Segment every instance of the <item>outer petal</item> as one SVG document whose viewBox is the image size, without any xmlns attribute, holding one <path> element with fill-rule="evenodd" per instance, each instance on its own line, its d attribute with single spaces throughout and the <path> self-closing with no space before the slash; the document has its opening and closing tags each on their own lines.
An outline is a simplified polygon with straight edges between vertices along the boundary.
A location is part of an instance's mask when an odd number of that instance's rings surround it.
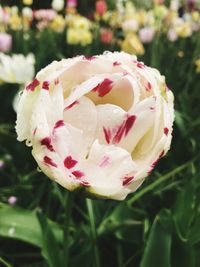
<svg viewBox="0 0 200 267">
<path fill-rule="evenodd" d="M 99 144 L 98 141 L 95 141 L 91 148 L 89 155 L 87 160 L 78 166 L 84 174 L 83 179 L 90 185 L 87 187 L 87 191 L 96 195 L 102 196 L 106 198 L 118 199 L 119 200 L 124 199 L 130 191 L 127 187 L 123 185 L 123 179 L 129 174 L 133 175 L 137 171 L 135 163 L 132 160 L 130 155 L 127 151 L 113 145 L 108 146 Z"/>
</svg>

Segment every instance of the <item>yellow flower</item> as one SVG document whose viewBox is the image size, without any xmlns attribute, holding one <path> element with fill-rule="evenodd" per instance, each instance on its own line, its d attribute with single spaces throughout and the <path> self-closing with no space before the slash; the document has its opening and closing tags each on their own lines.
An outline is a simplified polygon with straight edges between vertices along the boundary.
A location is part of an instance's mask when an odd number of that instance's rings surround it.
<svg viewBox="0 0 200 267">
<path fill-rule="evenodd" d="M 26 5 L 32 5 L 33 4 L 33 0 L 23 0 L 23 4 Z"/>
<path fill-rule="evenodd" d="M 21 18 L 17 15 L 14 15 L 10 17 L 9 24 L 11 29 L 15 31 L 16 30 L 22 29 L 22 22 Z"/>
<path fill-rule="evenodd" d="M 147 17 L 147 12 L 145 10 L 141 10 L 136 13 L 136 18 L 138 22 L 139 25 L 143 27 L 145 25 Z"/>
<path fill-rule="evenodd" d="M 168 10 L 166 6 L 162 5 L 155 5 L 154 10 L 154 12 L 155 16 L 161 19 L 165 18 L 168 12 Z"/>
<path fill-rule="evenodd" d="M 125 52 L 132 54 L 139 55 L 143 55 L 145 52 L 143 45 L 139 39 L 136 34 L 127 34 L 126 38 L 125 39 L 122 43 L 121 45 L 121 49 Z"/>
<path fill-rule="evenodd" d="M 73 45 L 78 44 L 79 42 L 79 35 L 80 35 L 79 31 L 75 30 L 77 29 L 69 28 L 67 32 L 67 43 Z"/>
<path fill-rule="evenodd" d="M 184 38 L 191 36 L 192 32 L 191 26 L 190 26 L 189 22 L 184 22 L 179 25 L 176 25 L 175 28 L 175 30 L 178 36 Z"/>
<path fill-rule="evenodd" d="M 193 21 L 198 22 L 200 18 L 200 16 L 199 12 L 195 11 L 194 11 L 191 13 Z"/>
<path fill-rule="evenodd" d="M 85 30 L 89 29 L 91 24 L 89 20 L 87 18 L 80 16 L 76 16 L 73 22 L 73 27 L 79 29 L 85 29 Z"/>
<path fill-rule="evenodd" d="M 61 15 L 57 15 L 53 21 L 49 24 L 49 26 L 53 31 L 58 32 L 62 32 L 64 30 L 65 24 L 65 20 Z"/>
<path fill-rule="evenodd" d="M 200 73 L 200 58 L 195 61 L 196 68 L 196 72 L 199 73 Z"/>
<path fill-rule="evenodd" d="M 84 30 L 80 32 L 80 44 L 83 46 L 85 46 L 92 43 L 92 35 L 90 31 Z"/>
</svg>

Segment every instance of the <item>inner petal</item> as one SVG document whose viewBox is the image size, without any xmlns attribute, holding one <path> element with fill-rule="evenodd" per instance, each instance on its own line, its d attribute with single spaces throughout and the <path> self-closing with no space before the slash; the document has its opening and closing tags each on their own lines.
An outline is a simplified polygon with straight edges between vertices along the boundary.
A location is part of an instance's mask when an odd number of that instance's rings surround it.
<svg viewBox="0 0 200 267">
<path fill-rule="evenodd" d="M 69 124 L 76 128 L 81 130 L 85 139 L 85 141 L 89 147 L 94 140 L 96 128 L 97 126 L 97 111 L 95 106 L 93 102 L 88 98 L 83 96 L 78 100 L 77 100 L 70 105 L 69 106 L 65 106 L 64 111 L 64 121 Z"/>
<path fill-rule="evenodd" d="M 133 104 L 134 98 L 134 89 L 130 81 L 125 76 L 117 75 L 109 75 L 111 76 L 107 77 L 95 87 L 87 95 L 96 105 L 103 104 L 111 104 L 116 105 L 127 111 L 130 109 Z"/>
</svg>

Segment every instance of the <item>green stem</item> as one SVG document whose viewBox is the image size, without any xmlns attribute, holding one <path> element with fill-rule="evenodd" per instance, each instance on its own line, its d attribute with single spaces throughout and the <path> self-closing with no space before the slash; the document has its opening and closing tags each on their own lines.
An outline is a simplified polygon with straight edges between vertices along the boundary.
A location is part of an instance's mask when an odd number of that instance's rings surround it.
<svg viewBox="0 0 200 267">
<path fill-rule="evenodd" d="M 89 217 L 91 233 L 92 245 L 93 249 L 94 257 L 95 264 L 93 265 L 96 267 L 101 267 L 99 254 L 97 240 L 97 235 L 95 223 L 95 220 L 93 207 L 93 203 L 91 199 L 86 199 L 86 203 Z"/>
<path fill-rule="evenodd" d="M 132 205 L 135 202 L 145 194 L 150 191 L 154 189 L 157 186 L 163 182 L 170 178 L 174 175 L 182 171 L 188 167 L 188 166 L 199 158 L 199 155 L 193 158 L 193 159 L 189 161 L 184 164 L 177 167 L 168 173 L 162 176 L 151 184 L 144 188 L 134 195 L 131 199 L 127 201 L 128 205 Z"/>
<path fill-rule="evenodd" d="M 12 265 L 11 265 L 2 258 L 0 256 L 0 263 L 4 264 L 4 266 L 8 267 L 12 267 Z"/>
<path fill-rule="evenodd" d="M 70 252 L 69 245 L 69 233 L 70 223 L 72 207 L 73 202 L 74 194 L 69 191 L 68 190 L 66 195 L 65 202 L 65 212 L 64 227 L 63 244 L 63 266 L 68 267 L 69 265 L 69 253 Z"/>
</svg>

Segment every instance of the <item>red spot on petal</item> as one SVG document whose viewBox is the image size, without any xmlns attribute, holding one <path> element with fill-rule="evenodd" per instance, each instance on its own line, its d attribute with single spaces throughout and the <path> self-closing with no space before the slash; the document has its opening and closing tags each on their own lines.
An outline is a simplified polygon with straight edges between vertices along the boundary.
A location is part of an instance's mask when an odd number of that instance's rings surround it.
<svg viewBox="0 0 200 267">
<path fill-rule="evenodd" d="M 45 164 L 50 165 L 54 167 L 57 167 L 57 164 L 53 162 L 53 160 L 47 156 L 46 155 L 43 159 Z"/>
<path fill-rule="evenodd" d="M 150 107 L 150 110 L 155 110 L 155 107 Z"/>
<path fill-rule="evenodd" d="M 78 162 L 71 157 L 72 156 L 67 156 L 64 161 L 64 166 L 68 169 L 70 169 L 74 167 L 77 163 Z"/>
<path fill-rule="evenodd" d="M 133 126 L 135 122 L 136 118 L 136 116 L 134 115 L 128 115 L 128 117 L 126 118 L 118 129 L 118 130 L 113 139 L 113 143 L 116 144 L 120 142 L 123 136 L 125 136 L 126 137 Z"/>
<path fill-rule="evenodd" d="M 33 132 L 33 135 L 35 135 L 37 130 L 37 127 L 36 127 Z"/>
<path fill-rule="evenodd" d="M 147 91 L 151 91 L 152 90 L 152 86 L 150 82 L 149 81 L 145 87 Z"/>
<path fill-rule="evenodd" d="M 164 156 L 165 152 L 164 149 L 160 154 L 158 158 L 155 160 L 151 166 L 149 172 L 148 170 L 148 175 L 151 173 L 156 166 L 160 159 Z"/>
<path fill-rule="evenodd" d="M 44 81 L 42 85 L 42 88 L 46 90 L 49 90 L 49 82 L 48 81 Z"/>
<path fill-rule="evenodd" d="M 54 129 L 56 129 L 60 127 L 65 126 L 65 124 L 63 120 L 58 120 L 60 121 L 57 121 L 54 127 Z"/>
<path fill-rule="evenodd" d="M 111 132 L 109 128 L 107 128 L 103 127 L 104 135 L 107 143 L 109 144 L 111 139 Z"/>
<path fill-rule="evenodd" d="M 37 86 L 39 86 L 40 82 L 35 78 L 31 83 L 26 86 L 26 90 L 34 91 Z"/>
<path fill-rule="evenodd" d="M 84 173 L 78 170 L 74 171 L 71 173 L 78 179 L 82 178 L 84 175 Z"/>
<path fill-rule="evenodd" d="M 83 56 L 83 59 L 86 60 L 91 61 L 97 58 L 95 57 L 97 56 Z"/>
<path fill-rule="evenodd" d="M 54 151 L 53 147 L 51 143 L 51 138 L 49 137 L 47 137 L 41 140 L 41 145 L 46 146 L 50 151 Z"/>
<path fill-rule="evenodd" d="M 98 96 L 101 97 L 105 96 L 107 94 L 112 90 L 113 86 L 113 81 L 110 80 L 110 79 L 106 79 L 101 83 L 99 84 L 91 91 L 98 92 Z"/>
<path fill-rule="evenodd" d="M 117 66 L 121 65 L 121 63 L 116 61 L 113 63 L 114 68 L 116 66 Z"/>
<path fill-rule="evenodd" d="M 137 67 L 143 69 L 145 67 L 144 63 L 140 62 L 138 62 L 136 63 Z"/>
<path fill-rule="evenodd" d="M 109 165 L 110 163 L 110 157 L 108 156 L 104 156 L 99 164 L 99 167 L 105 167 Z"/>
<path fill-rule="evenodd" d="M 86 181 L 82 181 L 78 182 L 81 183 L 79 184 L 85 187 L 90 187 L 90 183 Z"/>
<path fill-rule="evenodd" d="M 127 76 L 129 73 L 126 71 L 124 71 L 123 74 L 123 76 Z"/>
<path fill-rule="evenodd" d="M 59 84 L 59 79 L 55 79 L 54 84 L 57 85 Z"/>
<path fill-rule="evenodd" d="M 166 126 L 164 129 L 164 133 L 167 137 L 168 136 L 169 130 Z"/>
<path fill-rule="evenodd" d="M 133 181 L 134 177 L 135 176 L 125 176 L 123 179 L 123 183 L 122 181 L 123 186 L 127 186 L 128 185 Z"/>
<path fill-rule="evenodd" d="M 136 116 L 134 115 L 132 115 L 128 117 L 126 121 L 125 128 L 125 136 L 127 136 L 127 135 L 133 126 L 135 122 L 136 118 Z"/>
<path fill-rule="evenodd" d="M 70 109 L 75 105 L 79 104 L 79 101 L 77 100 L 75 101 L 64 109 L 65 110 L 69 110 Z"/>
</svg>

